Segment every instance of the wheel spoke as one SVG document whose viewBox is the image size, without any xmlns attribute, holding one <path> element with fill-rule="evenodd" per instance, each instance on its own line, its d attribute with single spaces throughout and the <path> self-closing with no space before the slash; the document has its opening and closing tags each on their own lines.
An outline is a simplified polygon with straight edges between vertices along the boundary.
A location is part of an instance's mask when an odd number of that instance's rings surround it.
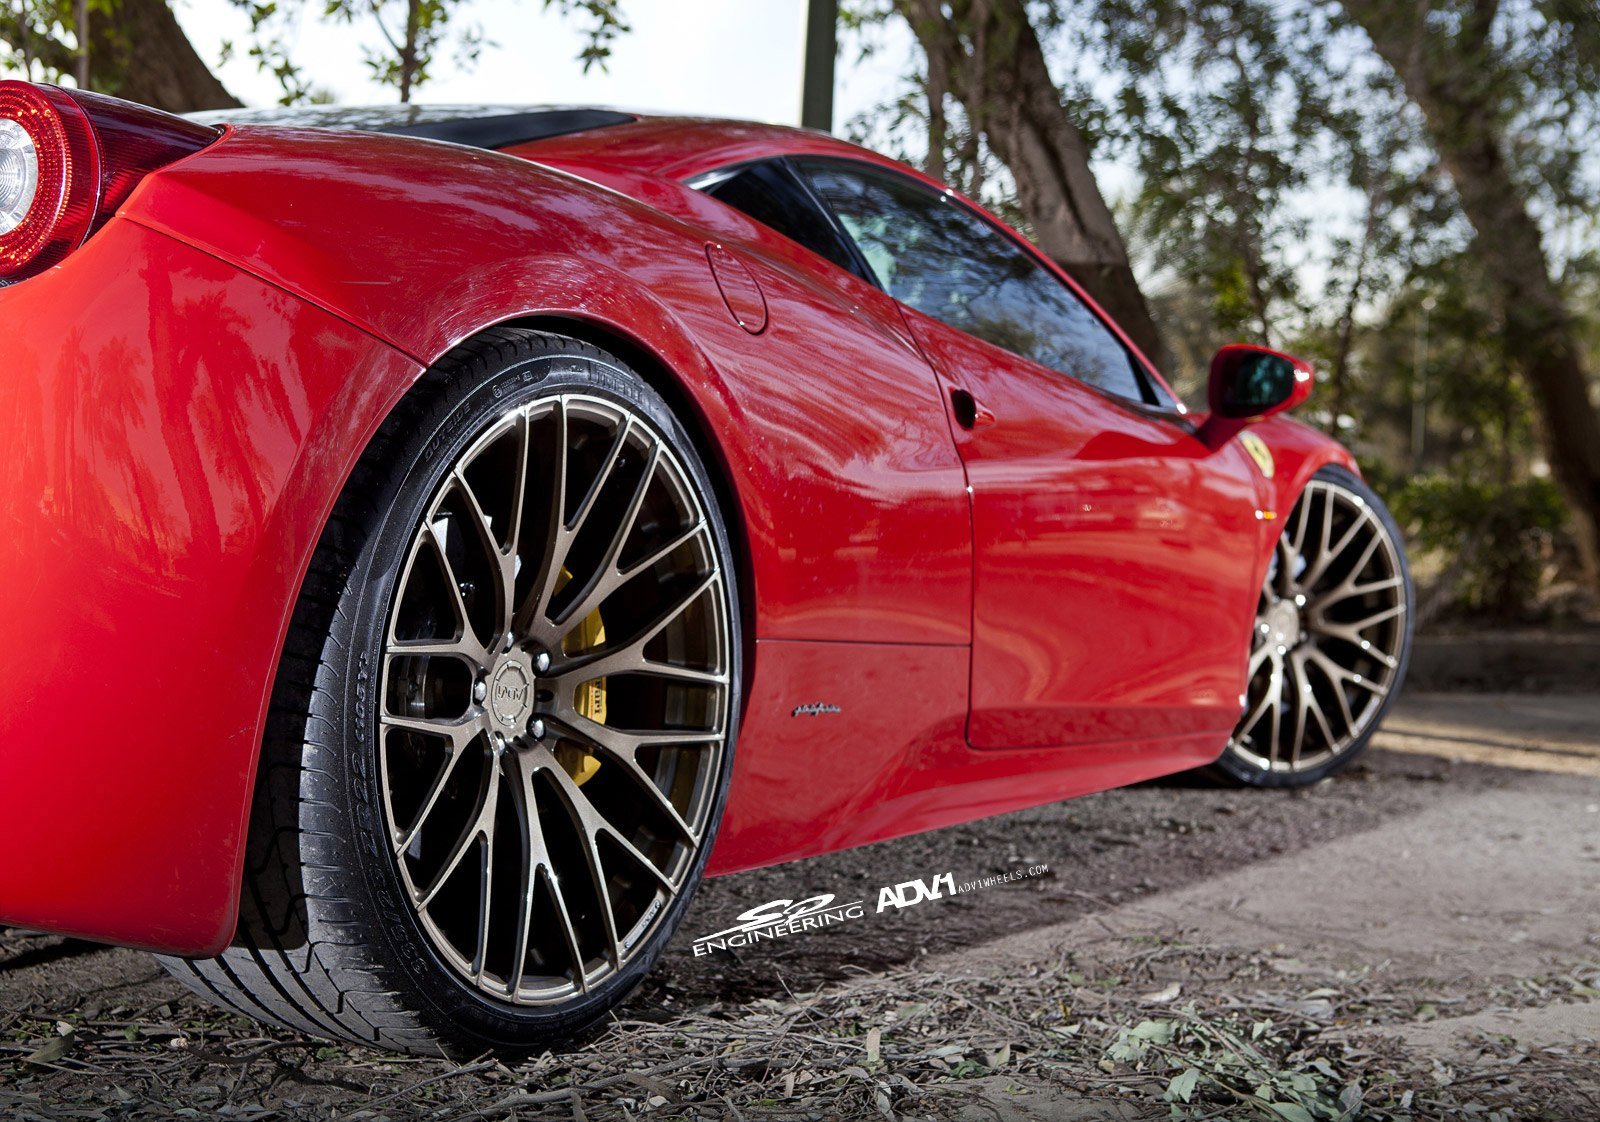
<svg viewBox="0 0 1600 1122">
<path fill-rule="evenodd" d="M 517 808 L 523 835 L 524 855 L 524 880 L 520 896 L 521 911 L 519 916 L 513 961 L 515 965 L 509 988 L 512 995 L 520 991 L 525 977 L 525 968 L 532 928 L 532 912 L 540 883 L 544 885 L 554 904 L 558 915 L 561 941 L 571 961 L 574 980 L 582 993 L 587 991 L 587 975 L 577 933 L 566 902 L 538 813 L 535 788 L 537 769 L 526 765 L 519 756 L 514 766 L 517 776 Z"/>
<path fill-rule="evenodd" d="M 1247 680 L 1253 679 L 1262 664 L 1273 657 L 1273 650 L 1263 641 L 1258 641 L 1251 654 L 1247 669 Z"/>
<path fill-rule="evenodd" d="M 1329 557 L 1335 507 L 1332 493 L 1324 488 L 1323 495 L 1323 516 L 1321 521 L 1317 548 L 1313 565 L 1317 571 L 1327 563 Z M 1310 585 L 1312 581 L 1302 579 L 1301 584 Z"/>
<path fill-rule="evenodd" d="M 704 520 L 697 520 L 693 525 L 648 555 L 632 564 L 627 570 L 621 573 L 621 583 L 625 583 L 641 573 L 648 570 L 683 546 L 699 537 L 707 528 Z"/>
<path fill-rule="evenodd" d="M 1403 615 L 1406 609 L 1404 603 L 1397 603 L 1376 611 L 1361 619 L 1347 622 L 1332 622 L 1325 620 L 1314 621 L 1313 629 L 1325 635 L 1341 639 L 1358 646 L 1367 641 L 1361 636 L 1362 632 L 1383 622 Z"/>
<path fill-rule="evenodd" d="M 475 640 L 468 642 L 456 638 L 448 640 L 402 640 L 390 642 L 386 648 L 386 654 L 391 657 L 462 656 L 474 662 L 479 661 L 474 656 L 481 651 Z"/>
<path fill-rule="evenodd" d="M 571 517 L 568 528 L 574 537 L 584 528 L 597 503 L 600 495 L 609 481 L 612 473 L 626 447 L 634 425 L 633 417 L 629 416 L 616 434 L 598 473 L 581 500 L 577 510 Z"/>
<path fill-rule="evenodd" d="M 454 473 L 452 481 L 468 508 L 468 521 L 474 526 L 478 543 L 494 568 L 496 577 L 496 622 L 497 634 L 507 634 L 511 628 L 515 593 L 515 575 L 516 557 L 514 549 L 509 551 L 503 548 L 491 529 L 492 522 L 463 472 L 459 470 Z"/>
<path fill-rule="evenodd" d="M 494 826 L 494 815 L 498 805 L 499 777 L 497 771 L 489 776 L 479 797 L 478 809 L 470 823 L 464 828 L 439 871 L 423 890 L 416 904 L 421 909 L 426 909 L 444 885 L 453 876 L 468 852 L 481 848 L 479 843 L 492 837 Z"/>
<path fill-rule="evenodd" d="M 1314 647 L 1308 648 L 1307 657 L 1309 663 L 1314 664 L 1327 680 L 1337 700 L 1347 735 L 1354 735 L 1357 730 L 1357 721 L 1344 688 L 1346 682 L 1353 679 L 1359 681 L 1361 676 L 1352 674 L 1327 657 L 1324 653 Z"/>
<path fill-rule="evenodd" d="M 1298 766 L 1308 724 L 1307 718 L 1312 707 L 1312 694 L 1309 681 L 1305 678 L 1299 659 L 1291 658 L 1287 661 L 1288 677 L 1291 682 L 1289 689 L 1293 697 L 1294 717 L 1294 732 L 1289 744 L 1289 768 Z"/>
<path fill-rule="evenodd" d="M 1352 578 L 1348 578 L 1333 589 L 1318 596 L 1315 605 L 1322 610 L 1348 599 L 1363 597 L 1375 593 L 1400 589 L 1403 583 L 1400 577 L 1393 576 L 1359 584 L 1352 583 Z"/>
<path fill-rule="evenodd" d="M 479 915 L 478 934 L 472 972 L 477 978 L 482 976 L 486 963 L 491 930 L 495 860 L 495 852 L 497 840 L 493 809 L 488 809 L 488 818 L 483 827 L 479 891 Z M 498 804 L 498 794 L 502 781 L 501 770 L 496 768 L 488 781 L 495 793 L 493 803 Z"/>
<path fill-rule="evenodd" d="M 674 887 L 672 880 L 634 846 L 624 833 L 610 822 L 594 808 L 575 781 L 554 760 L 546 750 L 544 754 L 554 766 L 550 773 L 556 782 L 556 786 L 575 821 L 596 846 L 600 837 L 604 835 L 617 845 L 634 862 L 653 877 L 665 891 L 671 892 Z"/>
<path fill-rule="evenodd" d="M 453 775 L 460 760 L 467 754 L 466 749 L 478 730 L 475 722 L 461 722 L 453 727 L 446 759 L 428 790 L 411 826 L 402 833 L 397 829 L 393 830 L 396 854 L 403 854 L 412 847 Z M 425 731 L 430 722 L 385 720 L 387 727 L 415 731 Z"/>
<path fill-rule="evenodd" d="M 543 631 L 548 627 L 550 608 L 573 544 L 584 529 L 627 443 L 633 424 L 631 415 L 616 434 L 597 475 L 580 501 L 577 510 L 569 516 L 566 512 L 566 478 L 569 468 L 568 458 L 563 451 L 563 466 L 560 472 L 560 489 L 555 506 L 559 514 L 555 519 L 550 546 L 540 568 L 538 595 L 525 619 L 519 621 L 522 630 Z M 566 415 L 563 411 L 563 432 L 567 424 Z"/>
<path fill-rule="evenodd" d="M 431 522 L 424 522 L 418 533 L 397 586 L 397 603 L 410 591 L 418 560 L 426 550 L 436 560 L 442 580 L 448 591 L 446 596 L 456 627 L 456 633 L 448 638 L 400 639 L 394 634 L 399 614 L 393 613 L 388 631 L 387 648 L 390 653 L 415 655 L 438 654 L 457 654 L 482 662 L 487 653 L 472 627 L 459 579 L 443 542 Z"/>
<path fill-rule="evenodd" d="M 1273 684 L 1273 699 L 1270 709 L 1270 731 L 1269 750 L 1267 761 L 1269 767 L 1276 765 L 1280 757 L 1282 734 L 1283 716 L 1288 704 L 1285 694 L 1288 686 L 1284 663 L 1282 658 L 1275 660 Z"/>
<path fill-rule="evenodd" d="M 606 939 L 606 952 L 613 968 L 621 968 L 621 944 L 616 922 L 615 909 L 608 887 L 604 863 L 599 850 L 600 833 L 609 832 L 609 826 L 593 808 L 581 791 L 547 749 L 540 748 L 538 752 L 537 766 L 552 778 L 563 805 L 580 837 L 583 858 L 597 901 Z"/>
<path fill-rule="evenodd" d="M 1282 659 L 1264 647 L 1257 648 L 1263 657 L 1259 660 L 1252 659 L 1252 678 L 1261 661 L 1270 660 L 1272 665 L 1268 685 L 1262 692 L 1261 699 L 1247 714 L 1240 723 L 1236 735 L 1241 738 L 1250 738 L 1257 727 L 1270 708 L 1275 711 L 1281 702 L 1282 690 Z"/>
<path fill-rule="evenodd" d="M 625 544 L 632 532 L 654 477 L 661 450 L 658 444 L 652 446 L 644 470 L 625 511 L 612 535 L 605 552 L 583 592 L 563 612 L 556 624 L 567 625 L 575 621 L 583 621 L 600 608 L 604 601 L 630 577 L 619 568 L 619 559 Z"/>
<path fill-rule="evenodd" d="M 552 411 L 556 429 L 555 439 L 556 447 L 553 452 L 554 469 L 549 484 L 549 513 L 544 535 L 544 548 L 535 571 L 535 583 L 524 602 L 518 607 L 513 627 L 519 634 L 531 631 L 535 620 L 543 621 L 560 576 L 573 535 L 568 531 L 566 509 L 569 419 L 565 399 L 556 399 Z"/>
<path fill-rule="evenodd" d="M 698 732 L 635 733 L 598 724 L 574 712 L 569 712 L 553 724 L 557 733 L 567 739 L 598 748 L 607 761 L 621 767 L 640 792 L 646 795 L 684 841 L 690 844 L 699 844 L 699 833 L 685 819 L 668 794 L 662 790 L 638 760 L 637 751 L 651 747 L 686 747 L 722 744 L 723 738 L 719 733 Z"/>
<path fill-rule="evenodd" d="M 1289 536 L 1287 526 L 1283 538 L 1288 556 L 1290 561 L 1304 556 L 1304 546 L 1310 520 L 1310 502 L 1316 484 L 1308 486 L 1305 493 L 1295 507 L 1291 515 L 1294 527 L 1293 537 Z"/>
<path fill-rule="evenodd" d="M 1379 697 L 1387 696 L 1388 687 L 1364 675 L 1352 671 L 1334 661 L 1321 651 L 1313 648 L 1309 655 L 1329 677 L 1337 683 L 1346 683 L 1357 686 Z"/>
<path fill-rule="evenodd" d="M 598 652 L 579 656 L 563 663 L 551 676 L 559 692 L 569 692 L 584 683 L 615 674 L 632 673 L 725 685 L 727 678 L 723 673 L 676 666 L 645 658 L 644 652 L 648 644 L 698 600 L 720 582 L 720 573 L 714 571 L 702 579 L 688 594 L 679 598 L 646 626 L 643 631 L 622 646 L 604 648 Z"/>
<path fill-rule="evenodd" d="M 1302 586 L 1309 589 L 1315 588 L 1322 577 L 1351 544 L 1372 517 L 1370 510 L 1363 506 L 1358 516 L 1332 546 L 1326 545 L 1335 505 L 1330 494 L 1326 504 L 1328 514 L 1324 521 L 1324 547 L 1316 562 L 1301 579 Z M 1355 571 L 1359 571 L 1379 540 L 1379 532 L 1374 521 L 1375 532 L 1369 550 L 1357 564 Z"/>
<path fill-rule="evenodd" d="M 526 411 L 518 411 L 514 421 L 517 450 L 510 506 L 510 523 L 507 538 L 507 551 L 514 564 L 520 553 L 531 452 L 531 419 Z M 508 602 L 514 606 L 514 582 Z"/>
<path fill-rule="evenodd" d="M 447 720 L 435 718 L 384 714 L 380 716 L 380 724 L 387 727 L 443 738 L 450 742 L 452 750 L 458 751 L 481 730 L 481 720 L 474 711 L 464 716 Z"/>
<path fill-rule="evenodd" d="M 1307 710 L 1324 736 L 1324 746 L 1331 751 L 1337 746 L 1338 740 L 1334 735 L 1330 722 L 1317 693 L 1307 666 L 1309 659 L 1308 648 L 1300 648 L 1292 656 L 1305 698 Z M 1298 764 L 1298 749 L 1305 747 L 1302 743 L 1298 744 L 1294 763 Z"/>
<path fill-rule="evenodd" d="M 1373 533 L 1362 553 L 1351 568 L 1343 581 L 1330 590 L 1317 592 L 1316 596 L 1319 603 L 1324 605 L 1336 598 L 1343 599 L 1344 595 L 1334 596 L 1341 590 L 1354 583 L 1367 566 L 1376 551 L 1383 541 L 1383 531 L 1374 520 L 1373 524 Z M 1314 587 L 1314 582 L 1307 581 L 1307 588 Z M 1399 582 L 1398 576 L 1392 578 Z"/>
</svg>

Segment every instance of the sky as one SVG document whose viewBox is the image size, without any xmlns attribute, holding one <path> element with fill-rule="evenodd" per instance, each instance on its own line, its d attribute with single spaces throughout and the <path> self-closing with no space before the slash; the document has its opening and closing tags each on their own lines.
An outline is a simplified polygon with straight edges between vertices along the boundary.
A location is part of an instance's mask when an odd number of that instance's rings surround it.
<svg viewBox="0 0 1600 1122">
<path fill-rule="evenodd" d="M 414 99 L 439 103 L 497 102 L 612 105 L 621 108 L 735 117 L 798 124 L 805 0 L 624 0 L 623 9 L 633 31 L 616 42 L 607 70 L 594 67 L 585 75 L 577 58 L 584 42 L 582 17 L 564 19 L 537 0 L 468 0 L 457 19 L 481 26 L 495 45 L 484 48 L 476 67 L 459 68 L 448 50 L 435 66 L 435 76 Z M 346 104 L 393 102 L 396 92 L 371 82 L 362 59 L 362 43 L 378 41 L 371 24 L 340 27 L 315 17 L 323 4 L 310 0 L 291 54 L 312 82 Z M 249 105 L 271 105 L 279 98 L 278 84 L 248 59 L 249 21 L 227 0 L 177 0 L 178 18 L 204 61 L 215 66 L 228 39 L 236 46 L 231 60 L 216 71 L 229 90 Z M 841 59 L 836 85 L 836 127 L 890 95 L 897 59 L 908 57 L 909 34 L 889 37 L 888 49 L 866 65 L 854 65 L 853 52 Z"/>
</svg>

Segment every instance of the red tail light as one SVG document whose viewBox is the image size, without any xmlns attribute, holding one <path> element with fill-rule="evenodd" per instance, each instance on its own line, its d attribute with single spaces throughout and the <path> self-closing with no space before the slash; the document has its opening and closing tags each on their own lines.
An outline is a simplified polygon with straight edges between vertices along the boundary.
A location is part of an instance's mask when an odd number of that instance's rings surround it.
<svg viewBox="0 0 1600 1122">
<path fill-rule="evenodd" d="M 146 174 L 208 145 L 220 135 L 218 130 L 99 94 L 0 80 L 0 284 L 31 276 L 61 261 L 112 216 Z"/>
</svg>

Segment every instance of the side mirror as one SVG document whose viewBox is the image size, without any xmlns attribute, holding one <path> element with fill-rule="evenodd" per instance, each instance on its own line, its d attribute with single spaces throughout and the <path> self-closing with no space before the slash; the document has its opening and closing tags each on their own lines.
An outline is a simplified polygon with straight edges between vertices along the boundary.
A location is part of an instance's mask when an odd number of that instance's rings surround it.
<svg viewBox="0 0 1600 1122">
<path fill-rule="evenodd" d="M 1313 369 L 1304 361 L 1270 349 L 1242 344 L 1230 344 L 1219 349 L 1211 363 L 1208 385 L 1209 414 L 1197 431 L 1197 436 L 1210 448 L 1220 447 L 1245 427 L 1274 414 L 1295 408 L 1309 397 L 1313 383 Z"/>
</svg>

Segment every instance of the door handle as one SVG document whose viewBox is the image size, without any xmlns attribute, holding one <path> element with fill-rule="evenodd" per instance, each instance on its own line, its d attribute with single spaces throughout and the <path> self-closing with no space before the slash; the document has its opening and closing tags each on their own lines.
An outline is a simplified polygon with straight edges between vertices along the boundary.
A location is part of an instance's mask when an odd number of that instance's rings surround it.
<svg viewBox="0 0 1600 1122">
<path fill-rule="evenodd" d="M 996 417 L 991 411 L 979 404 L 970 392 L 964 389 L 958 388 L 951 390 L 950 395 L 953 413 L 959 425 L 968 430 L 990 426 L 996 423 Z"/>
</svg>

